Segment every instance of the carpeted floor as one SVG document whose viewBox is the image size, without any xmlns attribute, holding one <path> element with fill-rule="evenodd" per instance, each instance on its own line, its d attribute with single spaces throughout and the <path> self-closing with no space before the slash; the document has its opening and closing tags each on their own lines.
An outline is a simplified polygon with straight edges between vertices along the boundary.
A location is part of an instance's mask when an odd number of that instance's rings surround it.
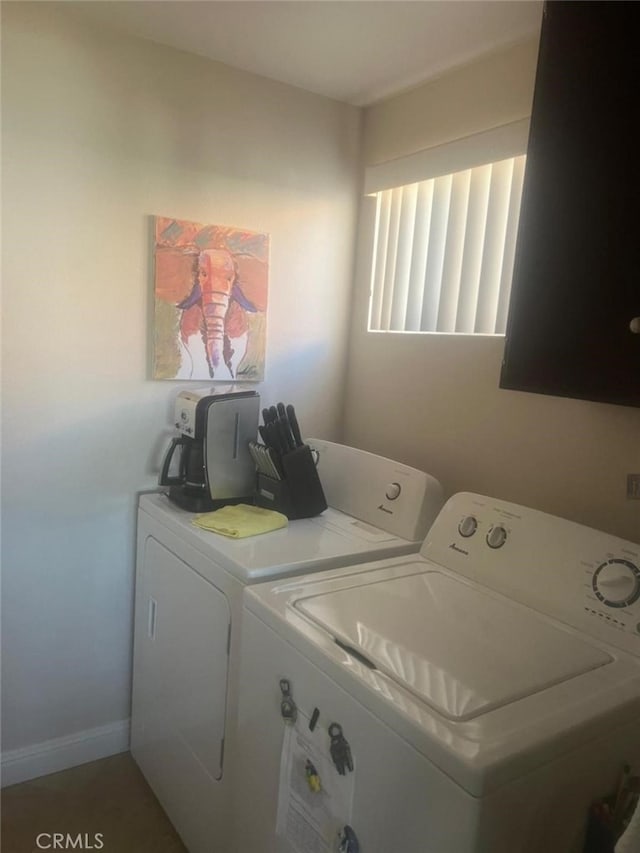
<svg viewBox="0 0 640 853">
<path fill-rule="evenodd" d="M 39 853 L 43 850 L 64 849 L 101 850 L 105 853 L 186 853 L 185 847 L 128 752 L 2 789 L 1 798 L 1 853 Z M 64 838 L 54 839 L 53 833 L 60 833 Z M 83 837 L 78 844 L 79 833 Z"/>
</svg>

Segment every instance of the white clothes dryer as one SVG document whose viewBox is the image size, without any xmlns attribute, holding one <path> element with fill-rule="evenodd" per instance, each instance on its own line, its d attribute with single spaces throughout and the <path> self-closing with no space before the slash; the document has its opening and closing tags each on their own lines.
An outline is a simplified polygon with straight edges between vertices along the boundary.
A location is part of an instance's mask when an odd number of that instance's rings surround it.
<svg viewBox="0 0 640 853">
<path fill-rule="evenodd" d="M 376 455 L 323 440 L 308 439 L 318 453 L 318 469 L 329 507 L 318 517 L 290 522 L 287 528 L 244 539 L 232 539 L 192 526 L 193 514 L 181 510 L 160 493 L 140 496 L 138 518 L 131 749 L 135 760 L 191 853 L 231 853 L 234 849 L 229 837 L 231 780 L 234 761 L 242 591 L 246 585 L 280 577 L 324 570 L 340 565 L 353 565 L 386 556 L 418 552 L 424 535 L 443 504 L 442 488 L 433 476 Z"/>
<path fill-rule="evenodd" d="M 590 802 L 613 791 L 625 763 L 640 762 L 640 546 L 547 514 L 483 496 L 462 492 L 449 500 L 434 523 L 419 554 L 392 558 L 360 566 L 358 575 L 340 571 L 266 584 L 245 590 L 238 730 L 242 749 L 238 760 L 237 837 L 232 849 L 246 853 L 296 853 L 333 850 L 337 833 L 348 824 L 357 842 L 343 849 L 370 853 L 581 853 Z M 338 724 L 353 757 L 342 778 L 330 747 Z M 285 679 L 299 714 L 293 728 L 282 716 L 280 681 Z M 309 794 L 304 778 L 308 762 L 319 777 Z"/>
</svg>

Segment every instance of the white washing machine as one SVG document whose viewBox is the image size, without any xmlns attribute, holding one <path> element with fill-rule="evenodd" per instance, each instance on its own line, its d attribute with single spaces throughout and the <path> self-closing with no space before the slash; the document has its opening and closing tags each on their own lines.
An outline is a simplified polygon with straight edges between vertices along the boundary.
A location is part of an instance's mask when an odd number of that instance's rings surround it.
<svg viewBox="0 0 640 853">
<path fill-rule="evenodd" d="M 254 853 L 326 853 L 343 824 L 352 829 L 363 853 L 581 853 L 589 803 L 614 791 L 624 763 L 640 762 L 640 546 L 553 516 L 475 494 L 460 493 L 449 500 L 434 523 L 419 554 L 383 560 L 360 567 L 357 575 L 339 571 L 246 589 L 238 727 L 242 750 L 238 760 L 237 839 L 230 850 Z M 350 748 L 353 770 L 339 774 L 330 752 L 332 724 L 338 724 Z M 282 717 L 280 681 L 285 678 L 298 713 L 294 725 Z M 320 778 L 315 787 L 304 783 L 309 760 Z"/>
<path fill-rule="evenodd" d="M 318 452 L 318 469 L 329 507 L 318 517 L 290 522 L 287 528 L 237 541 L 192 526 L 193 515 L 180 509 L 159 493 L 140 497 L 138 519 L 131 753 L 191 853 L 231 853 L 234 849 L 229 839 L 231 781 L 235 743 L 240 627 L 243 587 L 260 581 L 358 563 L 396 554 L 415 553 L 443 502 L 442 487 L 433 477 L 410 467 L 362 451 L 321 440 L 307 440 Z"/>
</svg>

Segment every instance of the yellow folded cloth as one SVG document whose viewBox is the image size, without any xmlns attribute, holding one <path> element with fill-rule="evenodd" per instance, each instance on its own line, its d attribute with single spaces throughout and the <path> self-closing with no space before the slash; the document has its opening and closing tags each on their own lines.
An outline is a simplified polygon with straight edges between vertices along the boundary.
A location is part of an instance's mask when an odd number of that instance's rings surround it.
<svg viewBox="0 0 640 853">
<path fill-rule="evenodd" d="M 227 505 L 218 510 L 196 516 L 191 523 L 203 529 L 234 538 L 243 538 L 273 531 L 287 526 L 288 520 L 286 516 L 278 512 L 246 504 Z"/>
</svg>

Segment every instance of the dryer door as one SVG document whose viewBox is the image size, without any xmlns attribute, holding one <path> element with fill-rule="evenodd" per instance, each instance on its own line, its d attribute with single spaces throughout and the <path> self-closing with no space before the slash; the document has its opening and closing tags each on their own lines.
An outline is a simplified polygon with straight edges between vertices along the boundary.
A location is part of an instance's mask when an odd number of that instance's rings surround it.
<svg viewBox="0 0 640 853">
<path fill-rule="evenodd" d="M 226 597 L 151 536 L 144 543 L 143 558 L 137 572 L 132 729 L 132 752 L 162 801 L 162 791 L 181 787 L 182 778 L 190 778 L 195 766 L 200 776 L 204 771 L 213 781 L 221 779 L 228 672 L 228 645 L 230 613 Z"/>
</svg>

